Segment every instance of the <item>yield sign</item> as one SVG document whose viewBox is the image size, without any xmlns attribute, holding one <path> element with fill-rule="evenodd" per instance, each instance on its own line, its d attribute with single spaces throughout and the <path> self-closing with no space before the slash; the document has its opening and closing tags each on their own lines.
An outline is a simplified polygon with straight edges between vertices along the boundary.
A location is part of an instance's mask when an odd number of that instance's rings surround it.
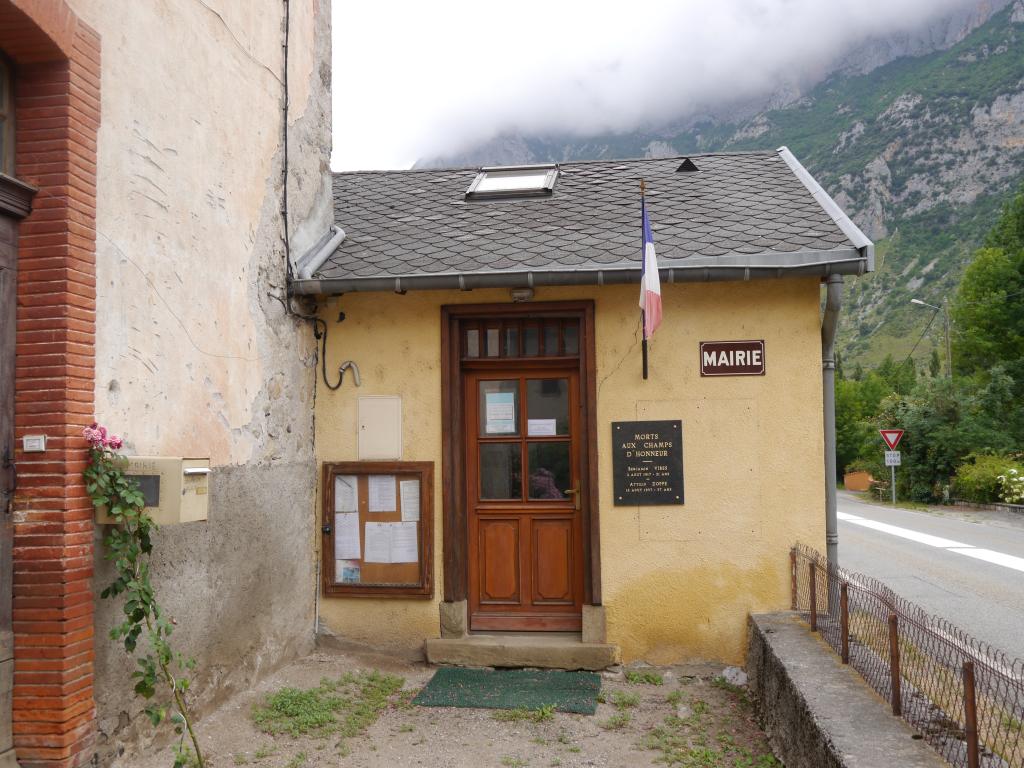
<svg viewBox="0 0 1024 768">
<path fill-rule="evenodd" d="M 879 431 L 883 439 L 888 446 L 890 450 L 895 450 L 900 442 L 904 434 L 904 430 L 900 429 L 881 429 Z"/>
</svg>

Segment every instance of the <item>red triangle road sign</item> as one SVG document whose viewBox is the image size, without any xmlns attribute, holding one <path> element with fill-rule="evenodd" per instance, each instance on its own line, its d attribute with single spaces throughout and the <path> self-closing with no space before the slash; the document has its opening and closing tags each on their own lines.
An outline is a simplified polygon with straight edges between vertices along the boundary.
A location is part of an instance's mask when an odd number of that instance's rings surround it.
<svg viewBox="0 0 1024 768">
<path fill-rule="evenodd" d="M 879 432 L 890 450 L 895 450 L 900 442 L 904 434 L 904 430 L 900 429 L 881 429 Z"/>
</svg>

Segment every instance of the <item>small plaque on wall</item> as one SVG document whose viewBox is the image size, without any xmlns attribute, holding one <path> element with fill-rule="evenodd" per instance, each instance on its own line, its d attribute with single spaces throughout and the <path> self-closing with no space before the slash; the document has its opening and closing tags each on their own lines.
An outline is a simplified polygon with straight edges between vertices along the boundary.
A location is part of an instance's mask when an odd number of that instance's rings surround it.
<svg viewBox="0 0 1024 768">
<path fill-rule="evenodd" d="M 700 341 L 701 376 L 758 376 L 765 375 L 765 342 L 761 340 L 745 340 L 741 341 Z"/>
<path fill-rule="evenodd" d="M 655 505 L 682 505 L 684 501 L 683 462 L 683 438 L 682 421 L 671 421 L 612 422 L 614 506 Z"/>
</svg>

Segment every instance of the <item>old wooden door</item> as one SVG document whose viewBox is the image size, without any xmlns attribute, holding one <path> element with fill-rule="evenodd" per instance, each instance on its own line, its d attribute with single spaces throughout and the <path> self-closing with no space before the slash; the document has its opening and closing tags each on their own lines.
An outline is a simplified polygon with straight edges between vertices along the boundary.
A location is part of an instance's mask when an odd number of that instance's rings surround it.
<svg viewBox="0 0 1024 768">
<path fill-rule="evenodd" d="M 582 403 L 578 365 L 573 359 L 507 358 L 482 363 L 463 375 L 465 437 L 470 629 L 479 630 L 544 630 L 579 631 L 584 587 L 584 539 L 580 505 L 582 474 L 581 459 Z"/>
<path fill-rule="evenodd" d="M 11 505 L 15 481 L 13 461 L 14 358 L 15 352 L 16 272 L 16 248 L 17 220 L 6 215 L 0 209 L 0 766 L 13 764 L 11 724 L 11 696 L 13 681 L 13 639 L 11 619 L 12 584 L 12 542 Z"/>
</svg>

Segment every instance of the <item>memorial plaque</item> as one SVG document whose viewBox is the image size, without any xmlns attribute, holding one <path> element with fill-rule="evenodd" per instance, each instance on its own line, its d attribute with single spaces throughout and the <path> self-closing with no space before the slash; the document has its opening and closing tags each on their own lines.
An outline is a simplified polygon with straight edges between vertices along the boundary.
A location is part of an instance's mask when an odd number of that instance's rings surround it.
<svg viewBox="0 0 1024 768">
<path fill-rule="evenodd" d="M 614 506 L 655 505 L 680 505 L 684 504 L 683 475 L 682 421 L 665 421 L 612 422 Z"/>
</svg>

